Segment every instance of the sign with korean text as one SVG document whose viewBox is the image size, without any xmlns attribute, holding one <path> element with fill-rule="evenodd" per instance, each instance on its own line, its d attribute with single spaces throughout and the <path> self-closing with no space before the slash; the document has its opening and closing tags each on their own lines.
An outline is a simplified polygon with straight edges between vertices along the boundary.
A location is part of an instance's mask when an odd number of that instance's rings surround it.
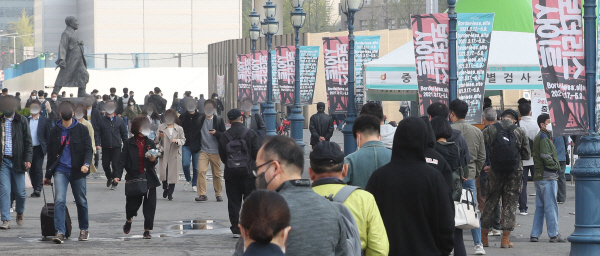
<svg viewBox="0 0 600 256">
<path fill-rule="evenodd" d="M 242 99 L 252 97 L 252 72 L 251 68 L 252 60 L 252 54 L 237 54 L 237 61 L 238 87 L 237 98 L 240 102 Z"/>
<path fill-rule="evenodd" d="M 278 80 L 277 69 L 277 65 L 276 52 L 275 50 L 271 50 L 271 65 L 272 93 L 272 99 L 273 103 L 280 103 L 281 97 L 280 89 Z"/>
<path fill-rule="evenodd" d="M 365 96 L 365 92 L 363 80 L 363 65 L 371 61 L 379 58 L 380 40 L 380 36 L 356 36 L 355 39 L 355 94 L 356 109 L 358 113 L 362 107 L 364 103 Z"/>
<path fill-rule="evenodd" d="M 544 90 L 531 90 L 531 106 L 532 118 L 537 121 L 537 117 L 542 114 L 549 114 L 548 106 L 547 101 L 546 94 Z"/>
<path fill-rule="evenodd" d="M 329 109 L 329 114 L 343 114 L 347 113 L 348 99 L 348 37 L 324 37 L 323 40 L 325 75 L 327 98 Z"/>
<path fill-rule="evenodd" d="M 494 13 L 459 13 L 457 19 L 457 70 L 458 78 L 457 82 L 458 92 L 458 98 L 468 103 L 469 109 L 465 118 L 465 121 L 471 124 L 477 124 L 481 123 L 482 108 L 485 89 L 485 82 L 491 38 L 494 17 Z"/>
<path fill-rule="evenodd" d="M 251 54 L 253 55 L 251 67 L 252 71 L 252 96 L 253 104 L 264 103 L 267 101 L 267 84 L 268 80 L 267 73 L 267 61 L 268 55 L 266 50 L 262 51 L 255 51 Z"/>
<path fill-rule="evenodd" d="M 277 46 L 276 49 L 277 73 L 278 83 L 281 93 L 281 103 L 285 105 L 294 105 L 294 96 L 295 74 L 295 46 Z"/>
<path fill-rule="evenodd" d="M 313 103 L 314 92 L 315 88 L 319 54 L 320 46 L 300 46 L 300 100 L 302 105 L 309 105 Z"/>
<path fill-rule="evenodd" d="M 448 42 L 448 15 L 445 13 L 441 14 L 431 14 L 411 15 L 411 20 L 413 32 L 413 39 L 415 50 L 416 71 L 417 75 L 419 103 L 420 114 L 424 115 L 428 106 L 435 102 L 440 102 L 448 105 L 449 93 L 449 73 Z"/>
<path fill-rule="evenodd" d="M 554 136 L 575 135 L 585 135 L 589 126 L 589 118 L 587 109 L 584 58 L 582 30 L 582 12 L 580 0 L 532 0 L 534 27 L 538 50 L 539 59 L 544 87 L 548 101 L 549 111 L 552 120 Z"/>
</svg>

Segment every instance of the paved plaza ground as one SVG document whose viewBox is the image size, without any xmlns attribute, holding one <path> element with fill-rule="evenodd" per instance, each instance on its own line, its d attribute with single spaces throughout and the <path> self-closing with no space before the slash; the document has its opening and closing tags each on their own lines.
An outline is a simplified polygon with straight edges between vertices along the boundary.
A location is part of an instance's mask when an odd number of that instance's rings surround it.
<svg viewBox="0 0 600 256">
<path fill-rule="evenodd" d="M 183 183 L 179 183 L 176 188 L 173 201 L 169 201 L 159 196 L 152 240 L 145 240 L 141 238 L 143 231 L 143 218 L 140 210 L 134 221 L 131 233 L 127 235 L 123 234 L 122 227 L 125 221 L 125 204 L 124 187 L 121 183 L 116 190 L 112 191 L 107 188 L 101 166 L 99 171 L 88 179 L 87 191 L 89 204 L 90 234 L 90 242 L 77 242 L 78 229 L 75 203 L 71 202 L 73 198 L 69 190 L 67 203 L 73 222 L 74 238 L 68 240 L 62 245 L 57 245 L 49 241 L 42 241 L 40 225 L 40 214 L 44 198 L 27 198 L 25 214 L 25 226 L 19 227 L 12 221 L 12 230 L 0 231 L 0 255 L 214 255 L 231 255 L 237 239 L 232 238 L 229 228 L 226 195 L 223 190 L 224 202 L 216 202 L 212 184 L 209 183 L 208 194 L 209 202 L 194 202 L 195 192 L 182 192 Z M 490 237 L 490 248 L 486 248 L 487 255 L 525 255 L 532 256 L 569 255 L 570 243 L 558 244 L 549 244 L 546 229 L 538 243 L 530 243 L 529 239 L 535 208 L 535 196 L 528 196 L 530 216 L 517 216 L 518 226 L 512 234 L 511 240 L 515 245 L 515 249 L 500 249 L 500 237 Z M 564 236 L 570 235 L 574 229 L 575 216 L 574 187 L 567 183 L 567 202 L 559 207 L 559 215 L 560 233 Z M 469 256 L 473 253 L 471 233 L 466 231 L 464 236 Z M 336 131 L 333 140 L 343 145 L 343 135 Z M 529 195 L 535 192 L 532 181 L 528 185 Z M 50 188 L 46 186 L 47 197 L 51 202 Z M 309 134 L 305 129 L 305 141 L 308 142 Z M 13 212 L 12 220 L 17 217 Z M 305 170 L 304 176 L 309 177 Z M 308 164 L 308 154 L 305 162 Z"/>
</svg>

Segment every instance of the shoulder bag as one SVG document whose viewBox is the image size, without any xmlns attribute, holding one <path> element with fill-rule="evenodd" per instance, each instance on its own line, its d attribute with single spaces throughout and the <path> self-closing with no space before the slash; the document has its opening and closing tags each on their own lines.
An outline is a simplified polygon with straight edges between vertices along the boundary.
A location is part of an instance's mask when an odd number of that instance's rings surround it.
<svg viewBox="0 0 600 256">
<path fill-rule="evenodd" d="M 455 227 L 459 229 L 467 230 L 476 229 L 480 227 L 480 223 L 479 221 L 480 215 L 477 209 L 475 200 L 473 196 L 473 192 L 469 189 L 462 189 L 462 195 L 460 201 L 455 201 Z"/>
</svg>

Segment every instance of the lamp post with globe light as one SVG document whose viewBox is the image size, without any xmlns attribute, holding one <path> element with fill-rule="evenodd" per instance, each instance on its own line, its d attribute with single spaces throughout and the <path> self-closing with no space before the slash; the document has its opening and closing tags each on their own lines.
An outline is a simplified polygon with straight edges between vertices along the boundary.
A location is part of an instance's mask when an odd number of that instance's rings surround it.
<svg viewBox="0 0 600 256">
<path fill-rule="evenodd" d="M 260 23 L 260 15 L 254 10 L 250 13 L 249 18 L 251 26 L 249 30 L 249 35 L 252 42 L 252 55 L 256 49 L 256 41 L 259 39 L 260 35 L 260 28 L 259 30 L 258 26 Z M 258 104 L 255 104 L 252 109 L 252 114 L 258 114 L 259 110 Z"/>
<path fill-rule="evenodd" d="M 291 12 L 291 22 L 295 30 L 295 61 L 294 92 L 294 106 L 292 110 L 292 113 L 289 118 L 291 122 L 291 136 L 299 147 L 304 151 L 305 144 L 303 140 L 303 128 L 304 116 L 302 115 L 302 111 L 300 97 L 300 45 L 299 30 L 304 24 L 306 13 L 304 13 L 302 7 L 305 0 L 292 0 L 292 6 L 295 10 Z"/>
<path fill-rule="evenodd" d="M 276 12 L 276 7 L 271 1 L 267 1 L 264 6 L 265 12 L 266 17 L 261 24 L 262 32 L 266 38 L 268 54 L 267 71 L 267 100 L 266 105 L 264 111 L 266 131 L 267 136 L 276 136 L 276 112 L 274 108 L 273 99 L 273 91 L 272 68 L 272 54 L 271 49 L 272 39 L 273 35 L 277 33 L 279 28 L 279 22 L 274 19 Z"/>
</svg>

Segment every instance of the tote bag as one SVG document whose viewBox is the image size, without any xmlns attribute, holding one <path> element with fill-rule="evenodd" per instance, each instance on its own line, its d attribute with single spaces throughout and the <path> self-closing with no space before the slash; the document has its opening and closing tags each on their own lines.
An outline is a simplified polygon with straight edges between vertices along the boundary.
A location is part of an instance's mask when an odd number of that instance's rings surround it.
<svg viewBox="0 0 600 256">
<path fill-rule="evenodd" d="M 455 227 L 460 229 L 467 230 L 476 229 L 480 227 L 480 220 L 479 222 L 480 215 L 477 209 L 475 200 L 476 200 L 473 196 L 473 192 L 469 189 L 462 189 L 462 195 L 460 201 L 455 201 Z"/>
</svg>

